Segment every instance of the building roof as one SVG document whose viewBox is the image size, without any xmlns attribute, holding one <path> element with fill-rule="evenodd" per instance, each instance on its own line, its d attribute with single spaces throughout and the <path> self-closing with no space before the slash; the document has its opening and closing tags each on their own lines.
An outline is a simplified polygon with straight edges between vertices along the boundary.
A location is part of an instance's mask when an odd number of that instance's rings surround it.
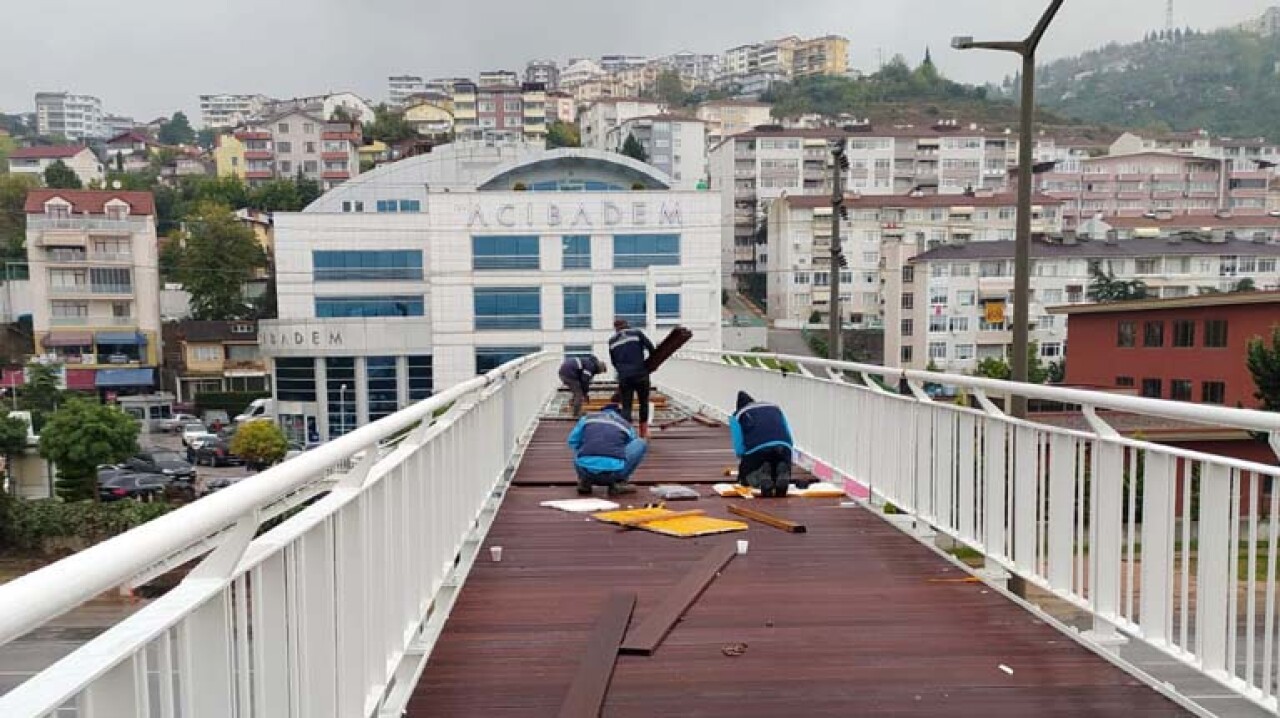
<svg viewBox="0 0 1280 718">
<path fill-rule="evenodd" d="M 16 149 L 9 153 L 9 159 L 64 159 L 73 157 L 88 149 L 85 145 L 56 145 L 54 146 L 35 146 Z"/>
<path fill-rule="evenodd" d="M 39 189 L 28 192 L 24 208 L 27 214 L 43 214 L 45 210 L 45 203 L 54 198 L 62 199 L 72 204 L 72 211 L 77 214 L 105 214 L 105 204 L 116 199 L 126 202 L 130 207 L 131 215 L 155 215 L 155 205 L 152 193 L 139 191 Z"/>
<path fill-rule="evenodd" d="M 519 183 L 532 183 L 535 178 L 542 178 L 559 173 L 580 179 L 594 179 L 630 186 L 637 183 L 649 190 L 670 190 L 673 183 L 669 177 L 653 166 L 618 153 L 586 148 L 561 148 L 543 152 L 498 166 L 478 182 L 476 189 L 480 191 L 507 190 Z"/>
<path fill-rule="evenodd" d="M 734 99 L 724 99 L 720 100 L 710 100 L 701 104 L 700 107 L 717 106 L 754 107 L 772 107 L 769 103 L 754 100 Z"/>
<path fill-rule="evenodd" d="M 1084 258 L 1093 259 L 1162 256 L 1257 256 L 1280 257 L 1280 245 L 1239 240 L 1223 242 L 1205 242 L 1196 240 L 1175 242 L 1162 238 L 1135 238 L 1111 243 L 1096 241 L 1081 241 L 1073 245 L 1040 240 L 1032 242 L 1031 257 L 1043 259 L 1062 258 Z M 911 262 L 999 259 L 1008 259 L 1014 256 L 1015 241 L 977 241 L 963 244 L 948 244 L 917 255 Z"/>
<path fill-rule="evenodd" d="M 1192 230 L 1246 228 L 1280 228 L 1280 217 L 1268 215 L 1219 216 L 1215 215 L 1179 215 L 1165 218 L 1103 216 L 1101 221 L 1115 229 L 1130 229 L 1153 228 L 1172 231 L 1183 229 Z"/>
<path fill-rule="evenodd" d="M 151 144 L 154 142 L 147 135 L 136 130 L 130 130 L 121 133 L 108 140 L 105 144 L 110 145 L 123 142 L 131 143 L 142 143 Z"/>
<path fill-rule="evenodd" d="M 1260 292 L 1233 292 L 1164 299 L 1133 300 L 1129 301 L 1056 306 L 1047 308 L 1050 314 L 1096 314 L 1141 311 L 1148 311 L 1203 307 L 1237 306 L 1263 304 L 1280 304 L 1280 292 L 1274 291 Z"/>
<path fill-rule="evenodd" d="M 185 320 L 177 323 L 176 332 L 179 337 L 188 342 L 224 342 L 228 341 L 245 342 L 257 342 L 257 323 L 253 321 L 207 321 Z M 237 333 L 232 331 L 233 326 L 247 326 L 252 327 L 252 331 L 247 333 Z"/>
<path fill-rule="evenodd" d="M 704 120 L 694 117 L 669 113 L 661 113 L 657 114 L 640 116 L 628 119 L 624 123 L 643 120 L 673 122 L 689 122 L 705 124 Z"/>
<path fill-rule="evenodd" d="M 845 206 L 850 209 L 861 208 L 909 208 L 964 207 L 999 207 L 1016 205 L 1017 199 L 1016 194 L 1005 193 L 982 196 L 946 194 L 912 196 L 908 195 L 862 195 L 850 194 L 846 195 Z M 831 206 L 831 197 L 826 195 L 798 195 L 782 198 L 792 208 L 814 208 Z M 1063 204 L 1063 200 L 1042 194 L 1033 195 L 1033 204 L 1057 206 Z"/>
</svg>

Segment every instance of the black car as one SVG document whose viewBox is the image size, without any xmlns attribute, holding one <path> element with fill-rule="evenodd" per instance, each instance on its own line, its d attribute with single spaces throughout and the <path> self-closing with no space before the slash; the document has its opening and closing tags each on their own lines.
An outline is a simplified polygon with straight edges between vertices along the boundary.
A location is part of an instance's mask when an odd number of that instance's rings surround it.
<svg viewBox="0 0 1280 718">
<path fill-rule="evenodd" d="M 149 473 L 135 473 L 117 470 L 106 472 L 100 470 L 98 486 L 99 498 L 103 503 L 126 499 L 153 500 L 164 498 L 166 491 L 172 482 L 170 478 L 161 474 Z"/>
<path fill-rule="evenodd" d="M 224 438 L 220 438 L 205 443 L 194 451 L 194 464 L 199 465 L 205 465 L 213 467 L 236 465 L 242 465 L 244 460 L 230 452 L 230 441 Z"/>
<path fill-rule="evenodd" d="M 131 458 L 124 463 L 124 468 L 135 472 L 157 474 L 171 477 L 190 478 L 195 476 L 195 468 L 177 451 L 151 451 L 141 453 Z"/>
</svg>

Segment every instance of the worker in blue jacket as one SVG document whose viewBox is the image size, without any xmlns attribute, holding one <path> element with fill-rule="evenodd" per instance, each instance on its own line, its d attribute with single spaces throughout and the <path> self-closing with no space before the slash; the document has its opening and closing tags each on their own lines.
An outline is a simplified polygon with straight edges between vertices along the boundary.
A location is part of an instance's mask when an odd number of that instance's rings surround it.
<svg viewBox="0 0 1280 718">
<path fill-rule="evenodd" d="M 590 495 L 595 485 L 605 485 L 610 496 L 636 492 L 635 488 L 628 482 L 647 454 L 647 443 L 639 437 L 630 423 L 623 418 L 616 401 L 606 406 L 599 412 L 582 417 L 569 435 L 567 443 L 574 452 L 578 494 Z"/>
<path fill-rule="evenodd" d="M 648 439 L 650 386 L 649 373 L 646 363 L 647 357 L 655 351 L 654 345 L 641 330 L 632 328 L 627 320 L 619 318 L 614 321 L 615 334 L 609 341 L 610 360 L 617 370 L 622 415 L 628 422 L 632 421 L 633 399 L 638 399 L 639 405 L 640 437 Z"/>
<path fill-rule="evenodd" d="M 740 391 L 737 396 L 736 411 L 729 421 L 735 455 L 740 459 L 738 473 L 739 483 L 759 489 L 763 497 L 786 497 L 791 481 L 793 439 L 789 424 L 782 410 L 774 404 L 755 401 L 749 394 Z"/>
</svg>

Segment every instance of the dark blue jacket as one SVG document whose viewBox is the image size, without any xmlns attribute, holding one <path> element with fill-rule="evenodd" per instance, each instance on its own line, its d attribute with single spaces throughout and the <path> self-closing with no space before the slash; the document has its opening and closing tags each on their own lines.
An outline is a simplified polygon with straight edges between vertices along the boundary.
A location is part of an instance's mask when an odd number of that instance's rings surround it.
<svg viewBox="0 0 1280 718">
<path fill-rule="evenodd" d="M 729 422 L 735 454 L 740 457 L 774 446 L 793 447 L 793 440 L 789 424 L 780 408 L 772 404 L 754 401 L 744 392 L 739 394 L 738 409 Z"/>
<path fill-rule="evenodd" d="M 590 414 L 580 419 L 568 438 L 568 445 L 575 451 L 575 463 L 584 468 L 595 471 L 619 471 L 625 464 L 627 446 L 635 437 L 635 432 L 629 423 L 614 410 L 606 409 L 601 412 Z"/>
<path fill-rule="evenodd" d="M 654 346 L 645 334 L 638 329 L 628 328 L 617 333 L 609 341 L 610 357 L 620 379 L 637 380 L 648 378 L 649 373 L 645 365 L 645 361 L 648 354 L 654 352 Z"/>
<path fill-rule="evenodd" d="M 567 384 L 574 382 L 578 383 L 584 390 L 588 388 L 595 375 L 601 373 L 601 367 L 596 357 L 575 357 L 565 359 L 559 369 L 559 378 Z"/>
</svg>

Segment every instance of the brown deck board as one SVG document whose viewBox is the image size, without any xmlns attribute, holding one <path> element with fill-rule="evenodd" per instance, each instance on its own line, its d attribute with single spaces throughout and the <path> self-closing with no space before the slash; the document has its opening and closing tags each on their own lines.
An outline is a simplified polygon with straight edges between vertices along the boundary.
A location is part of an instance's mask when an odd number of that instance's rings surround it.
<svg viewBox="0 0 1280 718">
<path fill-rule="evenodd" d="M 505 546 L 501 564 L 481 559 L 474 567 L 409 704 L 410 717 L 450 716 L 523 717 L 555 716 L 575 674 L 602 604 L 613 591 L 634 591 L 638 598 L 632 623 L 643 622 L 710 547 L 746 537 L 750 553 L 735 558 L 684 615 L 653 656 L 619 656 L 601 716 L 609 718 L 732 716 L 739 718 L 809 716 L 997 716 L 1047 718 L 1062 716 L 1187 716 L 1187 712 L 981 584 L 928 582 L 930 578 L 960 577 L 961 572 L 875 516 L 834 499 L 759 500 L 753 506 L 808 526 L 808 534 L 792 534 L 754 525 L 747 533 L 681 540 L 645 532 L 621 532 L 583 517 L 538 507 L 540 500 L 574 497 L 571 487 L 518 485 L 509 492 L 485 543 Z M 702 440 L 655 441 L 655 454 L 665 453 L 675 475 L 699 478 L 708 463 L 699 459 L 680 469 L 678 446 L 694 451 L 711 444 L 729 454 L 727 430 L 711 430 Z M 539 483 L 559 474 L 571 475 L 567 449 L 524 460 L 516 481 Z M 728 519 L 724 498 L 709 497 L 682 505 Z M 745 656 L 725 657 L 720 649 L 736 642 L 749 644 Z M 547 442 L 546 424 L 535 438 Z"/>
<path fill-rule="evenodd" d="M 634 593 L 616 592 L 609 597 L 593 631 L 586 650 L 581 658 L 578 670 L 558 714 L 559 718 L 593 718 L 598 715 L 603 704 L 614 669 L 620 646 L 634 608 L 636 597 Z"/>
</svg>

